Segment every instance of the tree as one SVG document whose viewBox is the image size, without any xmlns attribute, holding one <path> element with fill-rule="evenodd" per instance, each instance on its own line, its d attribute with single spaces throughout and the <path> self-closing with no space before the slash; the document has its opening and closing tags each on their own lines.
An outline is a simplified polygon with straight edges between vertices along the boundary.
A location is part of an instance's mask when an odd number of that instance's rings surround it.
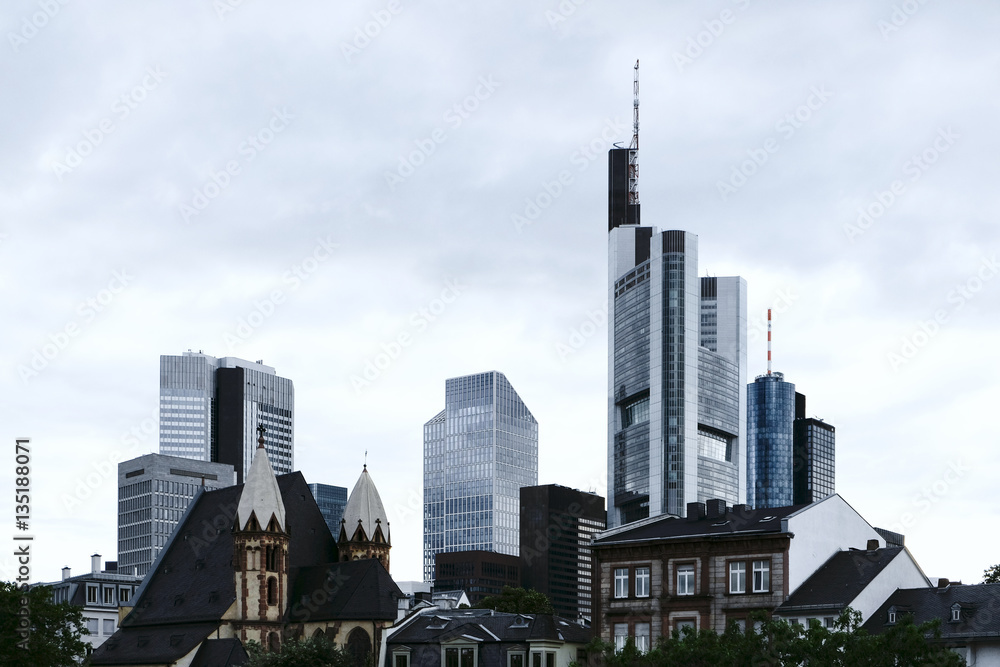
<svg viewBox="0 0 1000 667">
<path fill-rule="evenodd" d="M 81 639 L 81 635 L 89 633 L 83 625 L 82 609 L 65 602 L 55 604 L 52 599 L 52 588 L 45 586 L 37 586 L 25 592 L 14 582 L 0 582 L 0 663 L 6 667 L 35 667 L 41 665 L 54 667 L 75 666 L 83 659 L 87 652 L 88 644 Z M 27 619 L 30 630 L 25 649 L 22 636 L 17 633 L 23 618 Z M 22 598 L 26 598 L 28 604 L 22 605 Z M 25 607 L 27 616 L 22 612 Z"/>
<path fill-rule="evenodd" d="M 995 564 L 988 568 L 984 572 L 984 579 L 982 583 L 1000 583 L 1000 564 Z"/>
<path fill-rule="evenodd" d="M 532 589 L 526 589 L 519 587 L 504 586 L 499 596 L 490 596 L 483 599 L 478 603 L 473 608 L 490 609 L 502 612 L 527 614 L 553 614 L 554 610 L 548 597 L 541 593 Z"/>
<path fill-rule="evenodd" d="M 297 641 L 293 640 L 286 642 L 278 653 L 265 652 L 259 643 L 252 641 L 246 643 L 246 649 L 250 659 L 243 667 L 355 667 L 352 657 L 344 650 L 339 648 L 324 636 Z"/>
</svg>

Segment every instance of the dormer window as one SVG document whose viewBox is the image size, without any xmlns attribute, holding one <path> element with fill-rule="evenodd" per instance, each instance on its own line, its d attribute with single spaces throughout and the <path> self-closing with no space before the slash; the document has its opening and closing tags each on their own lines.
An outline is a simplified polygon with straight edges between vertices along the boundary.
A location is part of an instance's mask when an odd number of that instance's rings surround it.
<svg viewBox="0 0 1000 667">
<path fill-rule="evenodd" d="M 951 622 L 957 622 L 961 621 L 961 605 L 957 603 L 951 606 Z"/>
<path fill-rule="evenodd" d="M 895 624 L 897 621 L 897 612 L 893 609 L 888 612 L 888 623 L 891 624 Z"/>
</svg>

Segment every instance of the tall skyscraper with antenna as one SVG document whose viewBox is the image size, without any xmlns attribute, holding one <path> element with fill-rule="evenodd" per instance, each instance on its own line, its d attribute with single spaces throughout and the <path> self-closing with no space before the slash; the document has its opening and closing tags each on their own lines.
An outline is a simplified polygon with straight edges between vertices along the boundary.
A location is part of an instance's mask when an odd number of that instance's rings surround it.
<svg viewBox="0 0 1000 667">
<path fill-rule="evenodd" d="M 616 146 L 609 151 L 609 295 L 608 477 L 608 528 L 663 514 L 685 515 L 687 503 L 719 498 L 733 505 L 746 497 L 744 425 L 747 421 L 745 396 L 747 331 L 746 282 L 740 277 L 698 277 L 698 236 L 689 232 L 641 225 L 638 189 L 638 61 L 634 69 L 633 137 L 628 148 Z"/>
</svg>

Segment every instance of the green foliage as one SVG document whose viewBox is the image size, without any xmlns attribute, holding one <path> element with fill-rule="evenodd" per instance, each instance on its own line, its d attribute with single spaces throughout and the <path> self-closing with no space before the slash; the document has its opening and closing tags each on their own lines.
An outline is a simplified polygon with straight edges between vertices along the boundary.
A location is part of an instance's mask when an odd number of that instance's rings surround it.
<svg viewBox="0 0 1000 667">
<path fill-rule="evenodd" d="M 519 587 L 504 586 L 500 595 L 486 597 L 474 606 L 474 608 L 487 609 L 492 609 L 496 611 L 512 613 L 543 614 L 553 614 L 554 612 L 551 602 L 546 595 L 532 589 L 526 589 Z"/>
<path fill-rule="evenodd" d="M 941 646 L 929 644 L 927 636 L 940 637 L 939 622 L 935 621 L 918 626 L 907 616 L 881 635 L 870 635 L 860 628 L 861 613 L 848 608 L 837 620 L 833 628 L 825 628 L 816 620 L 807 628 L 757 614 L 748 619 L 749 631 L 742 631 L 734 622 L 721 636 L 714 631 L 685 628 L 683 635 L 676 632 L 646 654 L 639 653 L 630 639 L 623 650 L 616 653 L 613 645 L 596 638 L 589 647 L 589 652 L 602 655 L 605 667 L 790 667 L 804 665 L 831 667 L 893 667 L 905 665 L 909 667 L 959 667 L 965 664 L 961 657 Z"/>
<path fill-rule="evenodd" d="M 297 641 L 293 640 L 286 642 L 279 653 L 266 652 L 258 642 L 248 641 L 245 647 L 250 657 L 244 667 L 357 667 L 352 657 L 344 650 L 339 648 L 324 636 Z"/>
<path fill-rule="evenodd" d="M 982 583 L 1000 583 L 1000 563 L 987 568 L 984 572 L 984 579 Z"/>
<path fill-rule="evenodd" d="M 22 639 L 17 633 L 20 616 L 22 592 L 14 582 L 0 582 L 0 665 L 7 667 L 59 667 L 76 665 L 86 654 L 88 645 L 80 636 L 87 633 L 80 608 L 65 602 L 58 604 L 53 603 L 51 587 L 37 586 L 27 592 L 31 632 L 26 649 L 17 646 Z"/>
</svg>

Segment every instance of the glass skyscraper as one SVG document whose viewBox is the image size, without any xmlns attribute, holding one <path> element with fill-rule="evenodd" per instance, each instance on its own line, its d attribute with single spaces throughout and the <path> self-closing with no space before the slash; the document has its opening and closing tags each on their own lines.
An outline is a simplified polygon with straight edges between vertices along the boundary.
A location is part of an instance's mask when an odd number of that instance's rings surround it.
<svg viewBox="0 0 1000 667">
<path fill-rule="evenodd" d="M 293 471 L 293 438 L 294 390 L 292 381 L 276 375 L 275 369 L 260 362 L 252 362 L 232 357 L 217 358 L 190 350 L 179 356 L 160 356 L 160 454 L 227 463 L 236 469 L 238 482 L 243 482 L 243 472 L 248 470 L 256 447 L 257 425 L 266 426 L 265 445 L 271 465 L 277 475 Z"/>
<path fill-rule="evenodd" d="M 793 483 L 793 424 L 796 412 L 796 398 L 795 385 L 784 381 L 783 374 L 776 372 L 759 376 L 748 386 L 747 433 L 748 450 L 747 469 L 748 482 L 747 503 L 754 508 L 782 507 L 794 504 Z"/>
<path fill-rule="evenodd" d="M 521 487 L 537 485 L 538 457 L 538 423 L 502 372 L 492 371 L 446 380 L 445 408 L 424 425 L 424 581 L 434 581 L 435 553 L 480 550 L 517 556 L 519 552 L 519 491 Z"/>
<path fill-rule="evenodd" d="M 632 217 L 616 210 L 613 181 L 609 201 L 609 277 L 608 528 L 613 528 L 639 519 L 666 514 L 684 516 L 687 503 L 719 498 L 736 505 L 746 496 L 744 425 L 746 421 L 745 383 L 747 338 L 746 283 L 741 277 L 698 278 L 698 237 L 692 233 L 627 223 Z M 629 149 L 611 150 L 611 181 L 615 180 L 615 152 Z"/>
<path fill-rule="evenodd" d="M 806 400 L 804 395 L 796 393 L 796 418 L 793 424 L 793 492 L 795 504 L 815 502 L 835 493 L 835 428 L 821 419 L 813 418 L 806 418 Z"/>
<path fill-rule="evenodd" d="M 338 539 L 344 512 L 348 498 L 347 488 L 311 482 L 308 486 L 319 507 L 321 513 L 334 538 Z"/>
</svg>

